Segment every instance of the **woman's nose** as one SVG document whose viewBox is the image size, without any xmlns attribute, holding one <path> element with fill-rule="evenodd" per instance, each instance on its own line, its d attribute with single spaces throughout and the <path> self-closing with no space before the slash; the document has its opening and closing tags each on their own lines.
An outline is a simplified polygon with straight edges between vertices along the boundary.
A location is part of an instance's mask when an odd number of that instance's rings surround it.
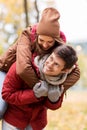
<svg viewBox="0 0 87 130">
<path fill-rule="evenodd" d="M 44 48 L 47 48 L 48 46 L 48 45 L 46 41 L 43 45 Z"/>
</svg>

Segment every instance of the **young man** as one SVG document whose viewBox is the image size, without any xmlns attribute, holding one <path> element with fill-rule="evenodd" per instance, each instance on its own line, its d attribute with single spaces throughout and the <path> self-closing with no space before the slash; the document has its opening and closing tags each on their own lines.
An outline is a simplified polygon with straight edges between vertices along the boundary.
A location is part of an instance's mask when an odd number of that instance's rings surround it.
<svg viewBox="0 0 87 130">
<path fill-rule="evenodd" d="M 4 83 L 3 82 L 2 96 L 5 101 L 8 102 L 8 107 L 4 115 L 3 120 L 4 118 L 3 123 L 2 130 L 6 130 L 6 129 L 10 130 L 14 129 L 15 130 L 19 129 L 23 130 L 22 129 L 30 130 L 30 125 L 33 130 L 41 130 L 46 126 L 47 116 L 47 108 L 50 109 L 55 110 L 59 108 L 61 106 L 63 98 L 63 94 L 58 97 L 57 93 L 54 95 L 54 93 L 58 91 L 58 85 L 64 82 L 64 77 L 66 80 L 68 72 L 70 73 L 70 70 L 71 72 L 73 65 L 77 62 L 77 58 L 78 59 L 75 51 L 72 47 L 64 45 L 60 45 L 62 46 L 57 47 L 51 55 L 47 59 L 44 60 L 43 58 L 45 57 L 42 57 L 39 63 L 39 68 L 41 68 L 42 72 L 40 73 L 41 75 L 43 71 L 44 77 L 44 81 L 45 79 L 48 83 L 49 81 L 48 91 L 45 91 L 44 86 L 42 83 L 39 87 L 37 82 L 36 86 L 35 84 L 33 91 L 32 89 L 29 89 L 28 85 L 17 75 L 16 70 L 16 63 L 13 64 L 9 70 L 6 76 Z M 55 96 L 57 97 L 57 98 L 56 102 L 55 102 L 51 100 L 53 95 Z M 44 92 L 42 91 L 43 89 L 44 91 Z"/>
<path fill-rule="evenodd" d="M 45 80 L 48 84 L 41 87 L 39 87 L 39 84 L 34 87 L 34 89 L 36 93 L 36 95 L 37 93 L 39 97 L 40 95 L 40 94 L 44 93 L 45 89 L 46 89 L 48 93 L 48 97 L 52 102 L 56 102 L 60 96 L 62 92 L 64 92 L 66 88 L 65 86 L 63 87 L 61 87 L 63 83 L 67 78 L 67 77 L 73 70 L 73 68 L 74 70 L 76 66 L 75 64 L 78 59 L 75 51 L 71 46 L 64 45 L 60 45 L 62 46 L 57 47 L 53 52 L 51 55 L 47 54 L 44 56 L 40 58 L 40 56 L 37 56 L 35 59 L 35 63 L 38 68 L 38 69 L 40 73 L 40 79 Z M 50 92 L 51 90 L 51 94 L 50 96 Z"/>
</svg>

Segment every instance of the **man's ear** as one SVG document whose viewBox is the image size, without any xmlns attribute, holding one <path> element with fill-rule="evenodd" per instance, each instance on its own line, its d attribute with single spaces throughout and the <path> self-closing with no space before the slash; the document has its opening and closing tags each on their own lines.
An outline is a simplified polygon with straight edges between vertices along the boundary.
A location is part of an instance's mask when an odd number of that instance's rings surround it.
<svg viewBox="0 0 87 130">
<path fill-rule="evenodd" d="M 63 71 L 62 69 L 62 73 L 69 73 L 71 69 L 64 69 Z"/>
<path fill-rule="evenodd" d="M 62 73 L 71 73 L 74 68 L 75 70 L 76 66 L 77 65 L 73 65 L 70 69 L 66 69 L 62 70 Z"/>
</svg>

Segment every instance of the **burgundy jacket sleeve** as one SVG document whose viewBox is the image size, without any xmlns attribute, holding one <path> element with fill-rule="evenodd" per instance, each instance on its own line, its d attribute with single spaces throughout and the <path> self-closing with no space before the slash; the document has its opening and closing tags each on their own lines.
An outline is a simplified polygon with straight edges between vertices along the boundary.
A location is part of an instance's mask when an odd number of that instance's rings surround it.
<svg viewBox="0 0 87 130">
<path fill-rule="evenodd" d="M 16 62 L 16 70 L 18 75 L 32 88 L 35 84 L 39 81 L 35 72 L 33 68 L 32 67 L 32 59 L 31 46 L 30 35 L 31 37 L 30 31 L 31 33 L 31 29 L 29 26 L 28 28 L 24 30 L 18 40 L 17 48 L 17 52 L 16 59 L 17 57 Z"/>
<path fill-rule="evenodd" d="M 16 68 L 16 64 L 14 63 L 9 70 L 7 74 L 3 84 L 2 95 L 3 99 L 7 102 L 11 104 L 22 105 L 32 103 L 39 102 L 40 100 L 41 99 L 37 99 L 34 94 L 33 90 L 29 89 L 25 89 L 25 90 L 21 87 L 23 87 L 23 82 L 20 78 L 16 73 L 16 69 L 14 68 Z"/>
<path fill-rule="evenodd" d="M 46 102 L 44 103 L 47 108 L 53 110 L 59 109 L 62 105 L 63 100 L 64 96 L 64 94 L 62 94 L 58 101 L 56 103 L 52 103 L 48 98 L 44 101 Z"/>
</svg>

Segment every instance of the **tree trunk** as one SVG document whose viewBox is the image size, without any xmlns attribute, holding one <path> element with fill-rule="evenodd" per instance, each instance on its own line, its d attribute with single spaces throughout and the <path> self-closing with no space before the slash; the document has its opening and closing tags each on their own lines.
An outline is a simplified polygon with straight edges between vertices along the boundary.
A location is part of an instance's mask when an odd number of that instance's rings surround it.
<svg viewBox="0 0 87 130">
<path fill-rule="evenodd" d="M 39 20 L 39 12 L 37 4 L 37 0 L 35 0 L 34 5 L 35 3 L 35 9 L 37 13 L 36 19 L 38 23 Z"/>
<path fill-rule="evenodd" d="M 24 0 L 24 6 L 25 16 L 26 28 L 29 24 L 28 15 L 28 11 L 27 0 Z"/>
</svg>

